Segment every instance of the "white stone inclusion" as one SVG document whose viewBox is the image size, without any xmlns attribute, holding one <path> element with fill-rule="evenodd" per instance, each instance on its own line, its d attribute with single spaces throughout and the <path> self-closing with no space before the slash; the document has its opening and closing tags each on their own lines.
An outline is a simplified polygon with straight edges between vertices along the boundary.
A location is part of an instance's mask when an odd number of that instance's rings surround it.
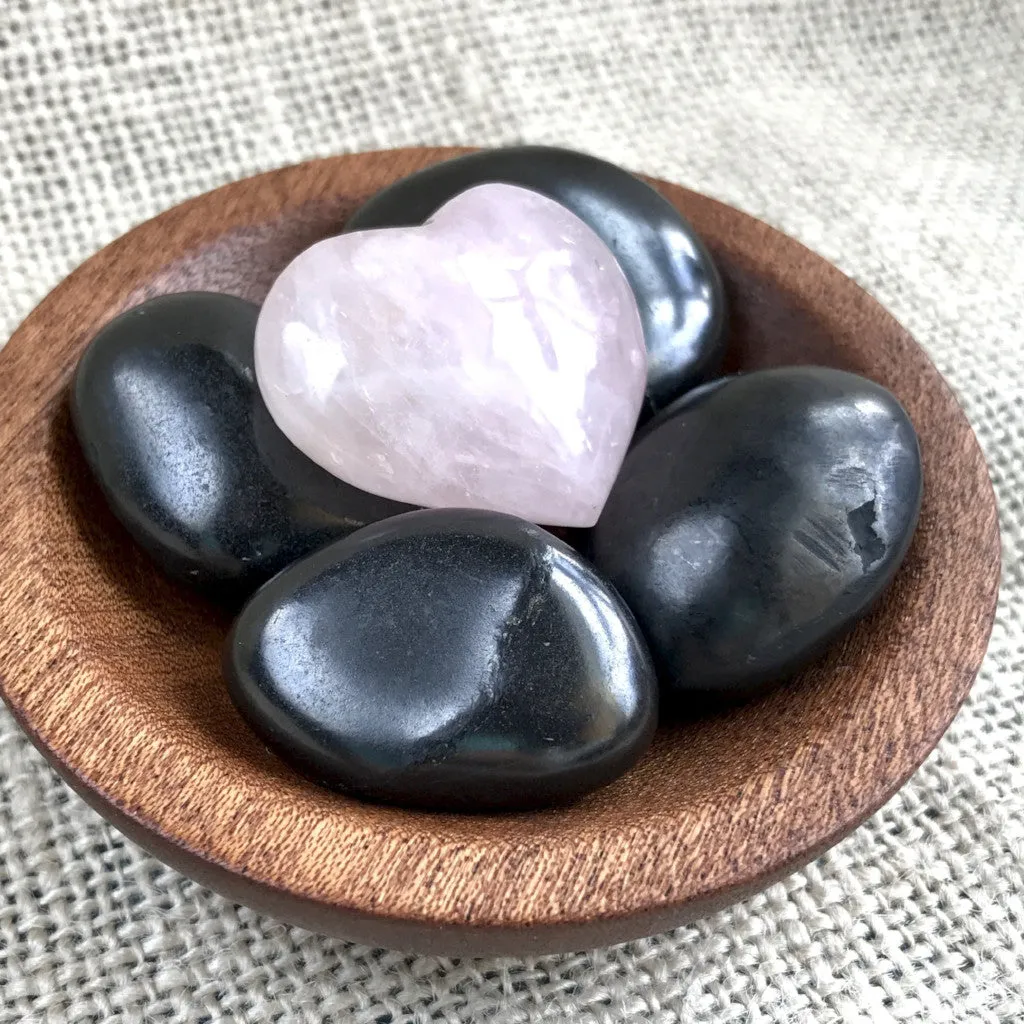
<svg viewBox="0 0 1024 1024">
<path fill-rule="evenodd" d="M 329 238 L 300 253 L 275 282 L 260 313 L 254 347 L 259 388 L 276 423 L 300 450 L 331 473 L 364 490 L 419 506 L 488 508 L 547 525 L 585 527 L 595 524 L 628 447 L 646 386 L 646 353 L 635 297 L 611 251 L 580 218 L 545 196 L 511 185 L 485 183 L 454 197 L 421 227 L 377 229 Z"/>
</svg>

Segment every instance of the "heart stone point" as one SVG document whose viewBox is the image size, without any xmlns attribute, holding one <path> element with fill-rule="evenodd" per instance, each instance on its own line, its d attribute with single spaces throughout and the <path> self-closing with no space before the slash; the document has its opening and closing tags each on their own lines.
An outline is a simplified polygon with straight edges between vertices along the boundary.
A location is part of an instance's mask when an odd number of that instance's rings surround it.
<svg viewBox="0 0 1024 1024">
<path fill-rule="evenodd" d="M 587 527 L 595 524 L 612 486 L 636 424 L 646 383 L 646 351 L 636 299 L 607 245 L 575 214 L 543 195 L 509 184 L 482 184 L 455 196 L 421 227 L 366 230 L 329 238 L 300 253 L 275 281 L 262 308 L 256 329 L 255 364 L 259 389 L 276 424 L 304 454 L 336 476 L 365 491 L 415 505 L 489 509 L 551 526 Z"/>
</svg>

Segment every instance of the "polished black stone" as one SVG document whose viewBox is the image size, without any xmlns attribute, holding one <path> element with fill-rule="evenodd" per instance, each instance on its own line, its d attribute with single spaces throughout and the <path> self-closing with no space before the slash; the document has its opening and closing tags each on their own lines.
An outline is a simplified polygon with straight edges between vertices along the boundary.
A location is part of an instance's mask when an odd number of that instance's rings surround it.
<svg viewBox="0 0 1024 1024">
<path fill-rule="evenodd" d="M 743 696 L 794 673 L 863 615 L 891 580 L 906 553 L 918 516 L 923 482 L 916 434 L 904 410 L 888 391 L 862 377 L 832 369 L 796 366 L 731 378 L 665 417 L 630 450 L 591 539 L 591 557 L 632 608 L 649 642 L 669 706 L 684 708 L 693 696 Z"/>
<path fill-rule="evenodd" d="M 722 280 L 703 242 L 667 200 L 632 174 L 615 165 L 586 154 L 552 147 L 521 146 L 478 152 L 434 165 L 396 182 L 359 208 L 344 227 L 346 231 L 421 224 L 454 195 L 485 182 L 501 182 L 526 187 L 555 199 L 585 221 L 609 246 L 633 287 L 638 303 L 648 351 L 648 383 L 644 417 L 717 372 L 724 356 L 726 307 Z"/>
<path fill-rule="evenodd" d="M 258 307 L 232 296 L 209 293 L 185 293 L 155 298 L 120 315 L 98 334 L 83 354 L 71 389 L 71 412 L 81 447 L 114 512 L 168 574 L 225 596 L 245 595 L 275 572 L 319 546 L 387 516 L 407 511 L 411 507 L 364 493 L 335 478 L 302 455 L 275 426 L 254 382 L 253 343 Z"/>
<path fill-rule="evenodd" d="M 483 511 L 423 510 L 381 522 L 311 555 L 266 583 L 243 609 L 225 650 L 225 670 L 233 700 L 257 733 L 291 765 L 319 783 L 377 801 L 432 808 L 470 810 L 522 809 L 566 801 L 614 779 L 631 765 L 648 745 L 656 722 L 657 689 L 652 664 L 634 620 L 619 597 L 571 549 L 540 528 L 513 517 Z"/>
</svg>

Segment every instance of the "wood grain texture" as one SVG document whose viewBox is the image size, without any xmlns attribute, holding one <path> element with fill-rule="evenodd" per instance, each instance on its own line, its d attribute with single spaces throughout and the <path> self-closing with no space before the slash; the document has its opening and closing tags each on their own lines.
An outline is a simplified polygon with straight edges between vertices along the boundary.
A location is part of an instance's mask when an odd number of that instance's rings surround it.
<svg viewBox="0 0 1024 1024">
<path fill-rule="evenodd" d="M 362 804 L 306 783 L 268 753 L 246 728 L 228 700 L 218 663 L 229 620 L 223 612 L 160 576 L 107 511 L 71 436 L 64 394 L 77 356 L 102 323 L 149 296 L 188 289 L 220 290 L 258 301 L 287 261 L 310 243 L 337 231 L 350 211 L 384 184 L 458 151 L 421 149 L 356 155 L 318 161 L 238 182 L 179 206 L 115 241 L 72 274 L 25 321 L 0 357 L 0 689 L 20 722 L 53 765 L 93 806 L 155 855 L 239 901 L 310 928 L 387 946 L 463 954 L 585 948 L 660 930 L 706 913 L 782 877 L 842 837 L 892 795 L 932 749 L 969 691 L 990 635 L 999 576 L 999 539 L 994 498 L 980 449 L 954 397 L 922 350 L 874 300 L 825 261 L 760 221 L 679 187 L 657 183 L 707 240 L 723 271 L 732 302 L 732 367 L 818 362 L 865 374 L 893 390 L 906 406 L 921 436 L 926 491 L 920 525 L 906 564 L 880 607 L 820 664 L 775 693 L 732 711 L 663 727 L 645 760 L 620 781 L 567 809 L 503 816 L 439 815 Z"/>
</svg>

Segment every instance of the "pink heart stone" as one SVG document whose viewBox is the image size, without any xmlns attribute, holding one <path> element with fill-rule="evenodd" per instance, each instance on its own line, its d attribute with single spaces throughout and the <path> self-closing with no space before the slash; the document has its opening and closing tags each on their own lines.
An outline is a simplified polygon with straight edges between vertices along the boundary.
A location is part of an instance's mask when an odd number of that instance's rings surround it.
<svg viewBox="0 0 1024 1024">
<path fill-rule="evenodd" d="M 367 230 L 327 239 L 302 252 L 276 280 L 261 311 L 256 331 L 255 362 L 259 387 L 276 424 L 299 449 L 325 469 L 362 490 L 419 506 L 488 508 L 547 525 L 585 527 L 595 524 L 626 452 L 638 415 L 646 381 L 646 352 L 635 296 L 609 249 L 581 219 L 546 196 L 506 184 L 484 184 L 457 195 L 421 227 Z"/>
</svg>

